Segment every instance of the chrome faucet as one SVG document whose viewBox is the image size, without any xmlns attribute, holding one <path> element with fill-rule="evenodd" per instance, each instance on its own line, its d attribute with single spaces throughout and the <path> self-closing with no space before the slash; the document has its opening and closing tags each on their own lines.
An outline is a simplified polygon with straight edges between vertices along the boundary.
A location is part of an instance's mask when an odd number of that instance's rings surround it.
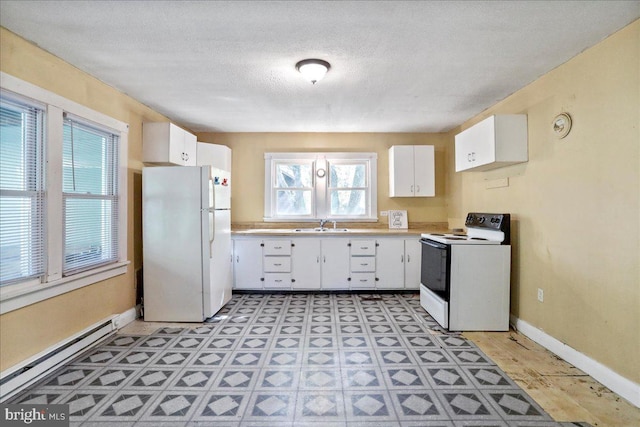
<svg viewBox="0 0 640 427">
<path fill-rule="evenodd" d="M 321 219 L 320 222 L 320 228 L 321 230 L 324 229 L 324 225 L 329 221 L 326 219 Z"/>
</svg>

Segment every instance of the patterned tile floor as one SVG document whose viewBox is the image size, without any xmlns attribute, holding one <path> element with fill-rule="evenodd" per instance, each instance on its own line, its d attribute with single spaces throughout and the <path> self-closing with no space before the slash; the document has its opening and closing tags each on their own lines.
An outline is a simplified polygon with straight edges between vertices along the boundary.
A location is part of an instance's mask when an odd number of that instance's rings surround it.
<svg viewBox="0 0 640 427">
<path fill-rule="evenodd" d="M 13 399 L 13 403 L 69 403 L 72 426 L 265 426 L 327 427 L 340 426 L 559 426 L 517 385 L 471 342 L 455 334 L 442 333 L 435 322 L 421 307 L 416 294 L 239 294 L 218 314 L 201 325 L 160 329 L 148 336 L 118 334 Z"/>
</svg>

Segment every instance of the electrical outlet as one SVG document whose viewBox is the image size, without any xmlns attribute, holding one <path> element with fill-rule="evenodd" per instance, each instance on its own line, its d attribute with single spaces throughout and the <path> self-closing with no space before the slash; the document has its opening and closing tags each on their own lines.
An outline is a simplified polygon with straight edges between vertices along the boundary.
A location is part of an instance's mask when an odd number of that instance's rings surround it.
<svg viewBox="0 0 640 427">
<path fill-rule="evenodd" d="M 544 294 L 543 289 L 539 288 L 538 289 L 537 294 L 537 298 L 539 302 L 543 302 L 544 300 Z"/>
</svg>

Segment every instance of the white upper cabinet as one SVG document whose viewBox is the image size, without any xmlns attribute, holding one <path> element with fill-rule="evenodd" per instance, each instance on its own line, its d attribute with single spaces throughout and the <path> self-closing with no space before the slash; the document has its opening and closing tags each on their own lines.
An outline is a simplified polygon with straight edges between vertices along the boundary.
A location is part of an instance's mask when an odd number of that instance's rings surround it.
<svg viewBox="0 0 640 427">
<path fill-rule="evenodd" d="M 197 137 L 192 134 L 169 122 L 151 122 L 147 123 L 143 123 L 143 162 L 151 164 L 166 165 L 195 166 L 197 154 Z"/>
<path fill-rule="evenodd" d="M 212 166 L 225 171 L 231 171 L 232 153 L 229 147 L 222 145 L 199 142 L 197 142 L 197 166 Z"/>
<path fill-rule="evenodd" d="M 410 146 L 392 146 L 389 150 L 389 197 L 431 197 L 435 196 L 435 167 L 434 146 L 428 145 L 420 145 Z"/>
<path fill-rule="evenodd" d="M 518 115 L 494 115 L 469 128 L 455 136 L 455 160 L 456 172 L 465 171 L 484 171 L 528 161 L 527 115 Z"/>
</svg>

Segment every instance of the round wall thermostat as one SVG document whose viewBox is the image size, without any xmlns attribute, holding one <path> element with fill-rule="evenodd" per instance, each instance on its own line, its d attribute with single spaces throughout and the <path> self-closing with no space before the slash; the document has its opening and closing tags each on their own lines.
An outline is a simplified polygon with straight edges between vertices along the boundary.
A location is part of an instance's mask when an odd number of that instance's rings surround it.
<svg viewBox="0 0 640 427">
<path fill-rule="evenodd" d="M 572 122 L 570 115 L 567 113 L 561 113 L 556 116 L 553 121 L 553 131 L 556 136 L 560 139 L 564 138 L 571 130 Z"/>
</svg>

